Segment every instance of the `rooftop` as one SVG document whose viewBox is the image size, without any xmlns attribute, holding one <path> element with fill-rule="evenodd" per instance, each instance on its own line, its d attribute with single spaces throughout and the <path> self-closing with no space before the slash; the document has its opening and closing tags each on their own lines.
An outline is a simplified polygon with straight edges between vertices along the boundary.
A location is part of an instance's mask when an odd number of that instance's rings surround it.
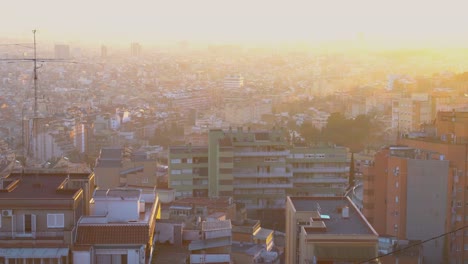
<svg viewBox="0 0 468 264">
<path fill-rule="evenodd" d="M 208 154 L 208 147 L 206 146 L 171 146 L 169 149 L 170 153 L 201 153 Z"/>
<path fill-rule="evenodd" d="M 219 208 L 223 208 L 226 209 L 231 205 L 233 204 L 231 198 L 229 197 L 207 198 L 203 197 L 187 197 L 174 201 L 171 206 L 206 206 L 213 209 Z"/>
<path fill-rule="evenodd" d="M 231 224 L 231 220 L 218 220 L 216 221 L 203 221 L 202 224 L 202 230 L 205 231 L 210 231 L 221 230 L 230 229 L 232 228 Z"/>
<path fill-rule="evenodd" d="M 311 217 L 313 217 L 313 213 L 319 214 L 321 219 L 317 221 L 323 221 L 326 227 L 326 233 L 323 229 L 316 226 L 305 227 L 306 234 L 310 234 L 319 233 L 348 235 L 352 234 L 367 235 L 378 235 L 373 228 L 348 197 L 288 197 L 291 201 L 293 206 L 297 212 L 311 212 Z M 341 209 L 345 206 L 349 208 L 349 217 L 345 218 L 342 215 Z"/>
<path fill-rule="evenodd" d="M 77 234 L 76 243 L 79 244 L 89 245 L 104 244 L 144 244 L 148 243 L 149 235 L 149 227 L 144 225 L 130 225 L 126 224 L 120 225 L 105 225 L 99 224 L 97 225 L 79 225 L 77 230 Z"/>
<path fill-rule="evenodd" d="M 114 160 L 118 160 L 122 159 L 122 148 L 118 147 L 109 147 L 107 148 L 102 148 L 100 154 L 99 159 Z"/>
<path fill-rule="evenodd" d="M 112 189 L 108 190 L 96 190 L 93 196 L 94 199 L 99 198 L 118 198 L 122 200 L 130 198 L 138 199 L 141 195 L 141 191 L 137 189 Z"/>
<path fill-rule="evenodd" d="M 0 191 L 0 199 L 72 199 L 80 189 L 63 189 L 59 188 L 67 178 L 67 174 L 39 174 L 36 173 L 32 174 L 25 174 L 21 176 L 21 174 L 10 174 L 4 181 L 3 187 Z"/>
</svg>

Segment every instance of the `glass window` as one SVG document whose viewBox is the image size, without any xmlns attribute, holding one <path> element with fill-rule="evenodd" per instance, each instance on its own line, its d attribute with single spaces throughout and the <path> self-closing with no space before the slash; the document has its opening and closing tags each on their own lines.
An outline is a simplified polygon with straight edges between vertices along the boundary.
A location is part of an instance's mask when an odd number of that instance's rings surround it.
<svg viewBox="0 0 468 264">
<path fill-rule="evenodd" d="M 48 228 L 63 228 L 64 226 L 64 214 L 47 214 L 47 224 Z"/>
</svg>

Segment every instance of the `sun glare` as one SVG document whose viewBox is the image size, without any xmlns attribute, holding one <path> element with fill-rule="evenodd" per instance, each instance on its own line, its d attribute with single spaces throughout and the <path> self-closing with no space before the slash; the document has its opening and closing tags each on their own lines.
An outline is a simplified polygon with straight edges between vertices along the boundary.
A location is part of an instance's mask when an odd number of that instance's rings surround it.
<svg viewBox="0 0 468 264">
<path fill-rule="evenodd" d="M 22 36 L 29 33 L 31 28 L 38 28 L 45 37 L 58 41 L 123 42 L 138 41 L 154 43 L 175 40 L 187 40 L 197 42 L 275 43 L 303 41 L 312 42 L 352 40 L 365 41 L 371 45 L 407 45 L 424 43 L 426 45 L 462 45 L 467 43 L 468 29 L 468 17 L 462 11 L 467 9 L 463 2 L 447 1 L 373 1 L 369 0 L 343 1 L 334 0 L 328 1 L 268 1 L 264 0 L 250 1 L 244 0 L 234 1 L 212 0 L 186 1 L 180 0 L 168 1 L 158 0 L 120 1 L 100 0 L 67 1 L 49 0 L 43 1 L 20 0 L 5 2 L 0 20 L 3 26 L 0 30 L 0 34 Z"/>
</svg>

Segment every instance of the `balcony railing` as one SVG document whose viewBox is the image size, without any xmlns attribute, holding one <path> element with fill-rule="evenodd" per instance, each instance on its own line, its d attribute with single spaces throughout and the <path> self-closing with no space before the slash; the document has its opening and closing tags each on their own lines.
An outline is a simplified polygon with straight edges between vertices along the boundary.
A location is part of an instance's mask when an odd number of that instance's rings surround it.
<svg viewBox="0 0 468 264">
<path fill-rule="evenodd" d="M 287 156 L 289 155 L 289 151 L 235 151 L 234 154 L 235 157 L 252 157 L 267 156 L 265 157 L 272 156 L 276 157 L 283 156 Z"/>
<path fill-rule="evenodd" d="M 276 183 L 278 184 L 272 183 L 266 183 L 262 184 L 234 184 L 234 188 L 243 189 L 248 189 L 267 188 L 291 188 L 293 187 L 293 183 Z"/>
<path fill-rule="evenodd" d="M 285 204 L 272 204 L 267 205 L 249 204 L 245 204 L 245 208 L 248 209 L 281 209 L 285 208 Z"/>
<path fill-rule="evenodd" d="M 340 178 L 294 178 L 293 181 L 295 183 L 347 183 L 348 181 L 348 179 Z"/>
<path fill-rule="evenodd" d="M 349 172 L 349 167 L 310 167 L 308 168 L 292 168 L 293 172 L 323 172 L 340 173 Z"/>
<path fill-rule="evenodd" d="M 270 173 L 259 172 L 239 171 L 237 172 L 233 172 L 233 176 L 237 178 L 265 178 L 278 177 L 282 177 L 289 178 L 293 176 L 293 175 L 292 171 L 284 172 L 268 172 Z"/>
<path fill-rule="evenodd" d="M 28 239 L 36 239 L 55 240 L 60 239 L 58 240 L 63 240 L 64 238 L 65 231 L 48 231 L 34 232 L 26 233 L 22 231 L 7 231 L 5 232 L 0 232 L 0 240 L 17 239 L 15 240 Z"/>
</svg>

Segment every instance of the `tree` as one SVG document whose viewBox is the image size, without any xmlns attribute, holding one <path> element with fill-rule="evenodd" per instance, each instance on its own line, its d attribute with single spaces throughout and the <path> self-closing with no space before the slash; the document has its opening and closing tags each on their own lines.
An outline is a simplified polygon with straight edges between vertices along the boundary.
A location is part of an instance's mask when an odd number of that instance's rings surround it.
<svg viewBox="0 0 468 264">
<path fill-rule="evenodd" d="M 311 123 L 309 122 L 305 122 L 307 123 L 303 123 L 299 129 L 299 132 L 304 139 L 306 143 L 310 143 L 314 142 L 321 141 L 321 131 L 317 128 Z"/>
<path fill-rule="evenodd" d="M 353 119 L 346 119 L 343 114 L 339 113 L 333 113 L 329 116 L 327 124 L 323 130 L 322 134 L 325 139 L 338 145 L 349 147 L 351 150 L 351 152 L 357 152 L 361 151 L 369 140 L 371 133 L 372 123 L 370 117 L 365 115 L 360 115 Z"/>
</svg>

